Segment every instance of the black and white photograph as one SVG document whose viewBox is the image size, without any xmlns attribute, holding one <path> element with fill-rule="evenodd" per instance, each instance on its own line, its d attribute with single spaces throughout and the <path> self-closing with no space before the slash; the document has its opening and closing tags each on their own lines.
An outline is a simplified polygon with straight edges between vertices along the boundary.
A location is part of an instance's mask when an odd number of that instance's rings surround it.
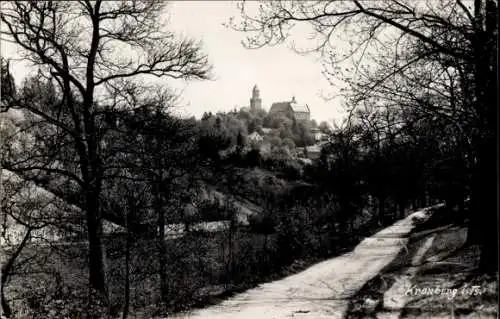
<svg viewBox="0 0 500 319">
<path fill-rule="evenodd" d="M 499 165 L 498 128 L 498 0 L 276 0 L 272 1 L 190 0 L 48 0 L 10 1 L 0 1 L 0 319 L 413 319 L 498 318 Z"/>
</svg>

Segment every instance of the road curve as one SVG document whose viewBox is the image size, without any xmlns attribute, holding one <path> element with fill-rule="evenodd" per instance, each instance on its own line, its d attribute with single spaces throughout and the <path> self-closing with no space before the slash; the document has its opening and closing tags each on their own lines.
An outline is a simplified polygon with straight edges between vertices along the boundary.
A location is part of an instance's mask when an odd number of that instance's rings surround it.
<svg viewBox="0 0 500 319">
<path fill-rule="evenodd" d="M 342 318 L 348 306 L 349 300 L 366 282 L 373 278 L 396 257 L 399 252 L 406 248 L 408 234 L 417 224 L 426 220 L 432 215 L 431 210 L 424 209 L 410 215 L 370 237 L 365 239 L 351 252 L 319 263 L 297 274 L 273 282 L 262 284 L 257 287 L 237 295 L 214 306 L 174 316 L 174 318 L 211 319 L 232 319 L 236 318 L 247 319 L 318 318 Z"/>
</svg>

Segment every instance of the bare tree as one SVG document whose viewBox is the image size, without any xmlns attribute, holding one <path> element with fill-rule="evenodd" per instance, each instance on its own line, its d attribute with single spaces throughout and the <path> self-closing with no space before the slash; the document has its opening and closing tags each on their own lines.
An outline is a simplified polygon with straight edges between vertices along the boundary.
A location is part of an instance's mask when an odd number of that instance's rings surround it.
<svg viewBox="0 0 500 319">
<path fill-rule="evenodd" d="M 145 91 L 140 87 L 134 87 L 135 100 L 130 100 L 129 109 L 135 110 L 116 114 L 117 125 L 106 138 L 107 169 L 104 180 L 108 202 L 114 201 L 114 205 L 107 210 L 117 212 L 130 210 L 130 205 L 124 208 L 123 197 L 133 196 L 128 192 L 123 190 L 129 186 L 121 186 L 118 190 L 114 188 L 118 185 L 139 183 L 148 189 L 145 204 L 140 208 L 141 214 L 123 223 L 123 216 L 113 215 L 130 229 L 141 224 L 134 230 L 154 236 L 158 269 L 154 269 L 159 275 L 160 296 L 162 301 L 168 303 L 169 281 L 167 270 L 167 257 L 169 253 L 165 242 L 167 222 L 176 222 L 183 217 L 178 214 L 184 204 L 179 194 L 190 187 L 189 181 L 186 181 L 186 176 L 196 178 L 199 163 L 196 145 L 196 129 L 194 122 L 177 118 L 168 114 L 169 109 L 175 106 L 176 98 L 169 90 L 151 90 Z M 116 90 L 117 97 L 125 95 Z"/>
<path fill-rule="evenodd" d="M 344 1 L 302 2 L 275 1 L 259 4 L 257 8 L 249 8 L 247 3 L 240 4 L 241 20 L 232 19 L 230 27 L 248 34 L 244 43 L 249 49 L 282 43 L 289 39 L 293 28 L 298 25 L 309 26 L 315 34 L 309 49 L 294 48 L 300 53 L 320 53 L 324 59 L 325 73 L 329 79 L 341 78 L 349 83 L 386 53 L 392 59 L 391 67 L 377 77 L 377 81 L 365 86 L 368 94 L 408 68 L 429 57 L 437 57 L 441 62 L 452 61 L 446 65 L 452 70 L 465 72 L 461 76 L 472 88 L 472 99 L 467 99 L 477 117 L 473 123 L 473 134 L 471 138 L 475 156 L 471 161 L 473 167 L 472 200 L 474 208 L 471 217 L 470 238 L 479 227 L 479 221 L 489 227 L 480 239 L 482 246 L 481 265 L 484 270 L 496 269 L 496 262 L 498 254 L 497 243 L 495 175 L 496 167 L 492 150 L 496 148 L 496 69 L 496 36 L 498 28 L 497 13 L 497 2 L 492 0 L 479 0 L 469 1 L 455 0 L 433 1 L 401 1 L 397 0 L 379 1 L 348 0 Z M 440 104 L 426 103 L 426 110 L 439 117 L 450 115 Z M 340 71 L 341 62 L 349 61 L 351 65 L 347 73 Z M 343 47 L 337 45 L 341 39 L 347 45 Z M 416 46 L 421 50 L 408 50 Z"/>
<path fill-rule="evenodd" d="M 78 156 L 78 175 L 70 174 L 72 179 L 78 183 L 84 195 L 84 208 L 87 218 L 89 249 L 89 276 L 90 284 L 104 302 L 108 304 L 108 290 L 106 284 L 105 255 L 102 240 L 102 217 L 99 201 L 102 188 L 103 164 L 100 152 L 100 140 L 98 115 L 101 110 L 97 101 L 105 101 L 107 94 L 115 85 L 124 85 L 144 76 L 195 79 L 205 79 L 209 77 L 209 68 L 206 56 L 201 53 L 200 44 L 188 39 L 178 40 L 173 33 L 165 31 L 161 18 L 165 5 L 164 1 L 121 1 L 115 2 L 93 1 L 62 2 L 58 1 L 14 1 L 4 5 L 1 13 L 2 35 L 19 46 L 27 59 L 40 66 L 45 75 L 55 80 L 64 99 L 56 106 L 70 115 L 71 122 L 66 122 L 52 116 L 35 105 L 18 103 L 20 107 L 26 108 L 67 133 L 72 139 L 73 146 Z"/>
<path fill-rule="evenodd" d="M 5 288 L 14 273 L 27 266 L 33 267 L 51 251 L 50 246 L 45 249 L 24 251 L 29 245 L 33 246 L 51 244 L 71 234 L 67 225 L 79 211 L 56 196 L 31 182 L 25 180 L 14 173 L 4 169 L 2 173 L 3 187 L 0 205 L 2 210 L 5 215 L 2 228 L 2 245 L 5 250 L 6 261 L 2 264 L 1 283 L 1 299 L 4 316 L 9 317 L 13 314 L 5 296 Z"/>
</svg>

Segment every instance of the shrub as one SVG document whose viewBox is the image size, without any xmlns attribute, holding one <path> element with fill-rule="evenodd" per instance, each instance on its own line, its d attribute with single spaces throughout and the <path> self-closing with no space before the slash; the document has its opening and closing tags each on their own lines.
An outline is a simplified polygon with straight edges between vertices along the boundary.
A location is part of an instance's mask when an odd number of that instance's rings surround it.
<svg viewBox="0 0 500 319">
<path fill-rule="evenodd" d="M 270 213 L 265 213 L 261 214 L 257 214 L 251 215 L 248 219 L 251 232 L 255 233 L 264 234 L 271 234 L 276 232 L 276 228 L 277 224 L 276 217 L 271 215 Z"/>
</svg>

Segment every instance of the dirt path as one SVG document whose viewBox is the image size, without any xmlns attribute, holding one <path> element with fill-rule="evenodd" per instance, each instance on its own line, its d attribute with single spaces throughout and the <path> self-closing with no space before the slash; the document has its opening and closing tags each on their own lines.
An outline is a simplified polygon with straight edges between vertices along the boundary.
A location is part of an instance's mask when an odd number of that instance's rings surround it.
<svg viewBox="0 0 500 319">
<path fill-rule="evenodd" d="M 431 214 L 425 211 L 419 211 L 372 236 L 363 240 L 353 251 L 338 257 L 317 264 L 299 273 L 280 280 L 264 284 L 240 294 L 217 305 L 189 313 L 178 315 L 174 318 L 226 319 L 233 318 L 251 319 L 312 318 L 316 319 L 327 318 L 342 318 L 349 304 L 349 299 L 367 282 L 373 278 L 397 256 L 406 246 L 408 240 L 407 236 L 417 223 L 427 220 Z"/>
<path fill-rule="evenodd" d="M 498 318 L 497 303 L 498 295 L 497 291 L 498 283 L 497 277 L 490 275 L 475 273 L 478 264 L 480 251 L 477 245 L 465 245 L 467 234 L 467 229 L 464 224 L 451 224 L 427 230 L 429 223 L 419 230 L 415 229 L 410 236 L 410 241 L 407 246 L 408 251 L 403 251 L 384 269 L 378 275 L 368 282 L 352 297 L 345 318 L 375 318 L 379 319 L 422 318 Z"/>
<path fill-rule="evenodd" d="M 401 317 L 401 312 L 409 299 L 405 292 L 410 287 L 412 282 L 418 271 L 418 265 L 421 263 L 424 256 L 432 246 L 435 236 L 434 234 L 425 239 L 425 241 L 418 249 L 411 261 L 410 266 L 404 274 L 395 280 L 394 284 L 383 294 L 383 304 L 385 308 L 393 311 L 391 312 L 382 313 L 377 315 L 377 319 L 397 319 Z"/>
</svg>

